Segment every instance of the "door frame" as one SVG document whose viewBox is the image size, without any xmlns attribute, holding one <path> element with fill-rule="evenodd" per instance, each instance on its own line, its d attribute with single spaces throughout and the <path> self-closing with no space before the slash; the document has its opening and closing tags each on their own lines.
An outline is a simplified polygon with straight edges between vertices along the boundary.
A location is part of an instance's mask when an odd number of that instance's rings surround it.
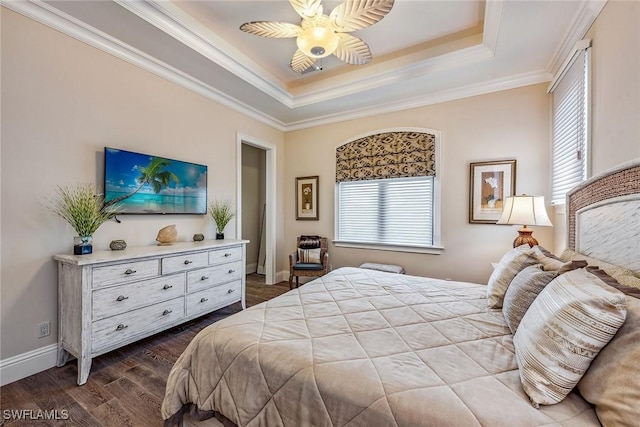
<svg viewBox="0 0 640 427">
<path fill-rule="evenodd" d="M 240 239 L 242 235 L 242 145 L 244 144 L 264 150 L 266 155 L 265 176 L 266 183 L 265 188 L 266 209 L 265 214 L 266 233 L 265 236 L 265 283 L 270 285 L 275 283 L 276 269 L 276 202 L 277 198 L 276 181 L 276 145 L 242 133 L 237 133 L 237 194 L 236 198 L 237 208 L 236 234 Z"/>
</svg>

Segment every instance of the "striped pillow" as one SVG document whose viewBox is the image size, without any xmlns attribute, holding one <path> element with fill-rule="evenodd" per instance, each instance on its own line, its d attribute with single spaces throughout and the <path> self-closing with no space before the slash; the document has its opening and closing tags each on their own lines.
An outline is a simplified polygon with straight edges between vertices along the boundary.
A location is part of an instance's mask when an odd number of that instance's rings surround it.
<svg viewBox="0 0 640 427">
<path fill-rule="evenodd" d="M 506 322 L 512 333 L 515 333 L 523 317 L 530 306 L 546 285 L 556 278 L 559 273 L 552 271 L 544 271 L 542 263 L 527 267 L 518 273 L 509 286 L 505 294 L 504 299 L 502 312 Z"/>
<path fill-rule="evenodd" d="M 321 250 L 320 248 L 314 249 L 304 249 L 298 248 L 298 262 L 302 263 L 321 264 L 320 256 Z"/>
<path fill-rule="evenodd" d="M 604 284 L 597 278 L 582 268 L 560 275 L 545 287 L 526 312 L 514 336 L 514 345 L 523 389 L 536 407 L 541 404 L 554 404 L 563 400 L 579 381 L 597 354 L 613 337 L 624 322 L 626 315 L 626 295 Z"/>
<path fill-rule="evenodd" d="M 492 273 L 488 281 L 487 298 L 488 308 L 501 308 L 506 290 L 513 279 L 521 270 L 536 263 L 536 259 L 533 253 L 533 249 L 526 244 L 512 249 L 504 255 Z"/>
</svg>

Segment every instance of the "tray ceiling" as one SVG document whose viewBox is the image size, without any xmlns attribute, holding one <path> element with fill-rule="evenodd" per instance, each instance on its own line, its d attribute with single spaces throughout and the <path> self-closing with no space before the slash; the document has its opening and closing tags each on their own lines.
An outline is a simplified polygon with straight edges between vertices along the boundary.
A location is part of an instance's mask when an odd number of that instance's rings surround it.
<svg viewBox="0 0 640 427">
<path fill-rule="evenodd" d="M 300 23 L 300 18 L 287 1 L 170 1 L 92 0 L 61 1 L 3 2 L 6 6 L 235 109 L 282 130 L 292 130 L 384 112 L 393 111 L 542 82 L 549 81 L 577 40 L 582 38 L 606 1 L 542 1 L 462 0 L 456 1 L 396 0 L 391 12 L 377 24 L 353 33 L 368 44 L 373 55 L 371 63 L 362 66 L 348 65 L 331 56 L 323 59 L 322 70 L 302 75 L 293 72 L 288 65 L 296 46 L 295 39 L 269 39 L 248 34 L 238 30 L 241 23 L 260 20 Z M 341 2 L 325 1 L 324 9 L 326 14 Z"/>
</svg>

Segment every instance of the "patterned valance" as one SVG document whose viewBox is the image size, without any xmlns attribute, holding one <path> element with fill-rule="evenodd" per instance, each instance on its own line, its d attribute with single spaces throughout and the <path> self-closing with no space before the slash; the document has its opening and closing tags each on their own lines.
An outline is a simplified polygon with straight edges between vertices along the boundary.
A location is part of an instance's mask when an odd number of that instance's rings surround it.
<svg viewBox="0 0 640 427">
<path fill-rule="evenodd" d="M 387 132 L 364 137 L 343 145 L 336 149 L 336 182 L 423 176 L 435 176 L 435 135 L 422 132 L 399 131 L 401 132 Z"/>
</svg>

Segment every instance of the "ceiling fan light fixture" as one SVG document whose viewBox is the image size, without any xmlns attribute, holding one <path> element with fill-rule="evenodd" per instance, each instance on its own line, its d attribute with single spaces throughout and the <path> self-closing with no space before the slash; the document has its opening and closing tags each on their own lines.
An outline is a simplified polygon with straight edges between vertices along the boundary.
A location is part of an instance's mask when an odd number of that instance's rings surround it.
<svg viewBox="0 0 640 427">
<path fill-rule="evenodd" d="M 297 38 L 296 42 L 299 49 L 306 55 L 312 58 L 323 58 L 332 54 L 336 49 L 340 40 L 338 35 L 329 28 L 320 26 L 306 28 Z"/>
</svg>

